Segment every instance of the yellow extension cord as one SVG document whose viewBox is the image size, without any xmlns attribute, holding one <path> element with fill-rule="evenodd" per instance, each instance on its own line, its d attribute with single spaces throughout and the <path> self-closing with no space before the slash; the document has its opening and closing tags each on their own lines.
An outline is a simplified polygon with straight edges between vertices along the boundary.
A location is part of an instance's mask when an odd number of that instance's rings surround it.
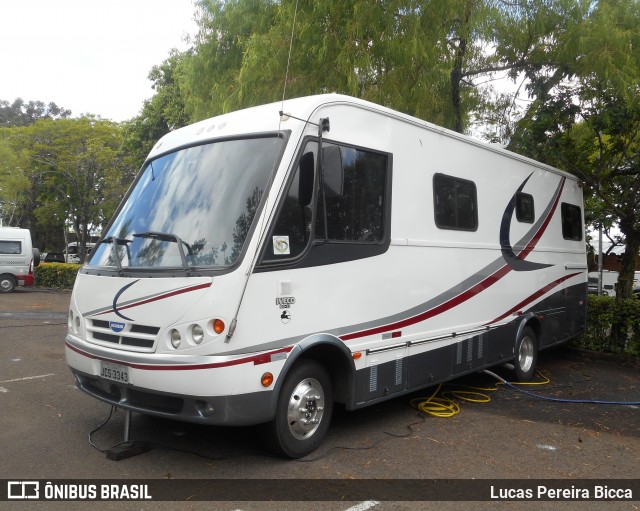
<svg viewBox="0 0 640 511">
<path fill-rule="evenodd" d="M 426 398 L 423 397 L 412 399 L 410 403 L 413 407 L 426 414 L 442 418 L 447 418 L 452 417 L 459 413 L 461 409 L 457 401 L 463 401 L 477 403 L 488 403 L 491 399 L 487 392 L 492 392 L 498 390 L 498 385 L 502 385 L 502 382 L 497 382 L 495 386 L 489 387 L 481 387 L 467 386 L 455 384 L 449 384 L 444 387 L 440 383 L 436 388 L 432 395 Z M 512 385 L 546 385 L 551 381 L 543 374 L 538 371 L 537 372 L 544 380 L 537 382 L 508 382 Z"/>
</svg>

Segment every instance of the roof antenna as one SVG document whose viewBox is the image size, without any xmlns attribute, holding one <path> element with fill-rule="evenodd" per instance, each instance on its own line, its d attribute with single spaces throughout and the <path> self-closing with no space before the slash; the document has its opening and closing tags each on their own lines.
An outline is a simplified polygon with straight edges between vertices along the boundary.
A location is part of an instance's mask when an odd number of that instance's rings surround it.
<svg viewBox="0 0 640 511">
<path fill-rule="evenodd" d="M 281 107 L 281 112 L 283 109 L 284 103 L 288 78 L 288 75 L 292 50 L 293 41 L 296 21 L 298 5 L 298 0 L 296 0 L 294 15 L 291 34 L 289 51 L 286 69 L 285 78 L 283 86 L 283 91 Z"/>
</svg>

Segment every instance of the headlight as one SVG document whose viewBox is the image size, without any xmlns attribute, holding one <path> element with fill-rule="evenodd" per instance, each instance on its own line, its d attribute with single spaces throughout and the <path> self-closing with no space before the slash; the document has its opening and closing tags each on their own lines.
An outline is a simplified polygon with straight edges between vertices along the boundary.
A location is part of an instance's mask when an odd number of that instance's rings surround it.
<svg viewBox="0 0 640 511">
<path fill-rule="evenodd" d="M 171 343 L 174 348 L 178 349 L 181 343 L 181 337 L 179 331 L 175 329 L 173 329 L 170 334 Z"/>
<path fill-rule="evenodd" d="M 204 337 L 204 332 L 201 326 L 197 324 L 196 324 L 192 326 L 191 332 L 193 341 L 195 344 L 199 344 L 203 341 Z"/>
</svg>

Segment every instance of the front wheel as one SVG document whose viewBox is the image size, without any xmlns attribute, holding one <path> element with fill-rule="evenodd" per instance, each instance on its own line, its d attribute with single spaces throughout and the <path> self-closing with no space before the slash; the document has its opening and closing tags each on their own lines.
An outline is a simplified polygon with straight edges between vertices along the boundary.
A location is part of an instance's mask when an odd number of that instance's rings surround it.
<svg viewBox="0 0 640 511">
<path fill-rule="evenodd" d="M 278 399 L 275 419 L 266 425 L 265 440 L 268 448 L 277 455 L 293 458 L 300 458 L 313 452 L 321 443 L 328 429 L 332 414 L 333 406 L 333 393 L 331 379 L 325 368 L 320 364 L 312 360 L 305 360 L 296 365 L 286 377 Z"/>
<path fill-rule="evenodd" d="M 514 365 L 517 380 L 521 382 L 530 381 L 534 374 L 536 368 L 537 354 L 538 350 L 536 334 L 533 329 L 526 326 L 523 330 L 516 343 Z"/>
</svg>

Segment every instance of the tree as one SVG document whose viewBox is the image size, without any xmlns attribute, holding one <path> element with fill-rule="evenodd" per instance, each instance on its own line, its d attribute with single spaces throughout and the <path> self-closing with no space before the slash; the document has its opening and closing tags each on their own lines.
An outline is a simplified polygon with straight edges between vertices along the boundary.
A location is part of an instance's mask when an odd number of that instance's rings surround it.
<svg viewBox="0 0 640 511">
<path fill-rule="evenodd" d="M 636 1 L 612 1 L 598 3 L 587 19 L 570 34 L 563 62 L 551 79 L 534 81 L 531 86 L 536 92 L 536 99 L 521 122 L 511 145 L 513 149 L 571 172 L 580 177 L 586 184 L 585 195 L 591 222 L 595 224 L 602 222 L 607 226 L 616 225 L 623 234 L 626 248 L 622 261 L 617 293 L 618 298 L 632 298 L 633 275 L 640 250 L 640 65 L 640 34 L 637 29 L 640 22 L 640 3 Z"/>
<path fill-rule="evenodd" d="M 38 246 L 44 247 L 54 242 L 55 236 L 50 236 L 51 230 L 38 225 L 34 212 L 37 205 L 36 197 L 37 193 L 33 187 L 29 177 L 29 169 L 28 159 L 20 147 L 15 147 L 9 141 L 15 134 L 15 129 L 31 125 L 40 119 L 58 119 L 67 118 L 71 115 L 71 111 L 58 106 L 52 102 L 46 104 L 41 101 L 25 101 L 18 97 L 11 103 L 0 99 L 0 219 L 4 224 L 26 227 L 31 229 L 34 240 Z M 62 222 L 53 225 L 49 221 L 47 226 L 62 229 Z"/>
<path fill-rule="evenodd" d="M 275 0 L 196 0 L 198 30 L 192 51 L 185 55 L 181 69 L 180 86 L 185 96 L 186 109 L 192 120 L 200 120 L 238 108 L 239 103 L 237 99 L 239 85 L 238 81 L 248 41 L 253 37 L 266 32 L 272 27 L 279 8 L 279 2 Z M 244 107 L 250 103 L 243 103 Z"/>
<path fill-rule="evenodd" d="M 26 203 L 25 196 L 29 186 L 29 181 L 19 169 L 19 157 L 7 141 L 0 138 L 0 223 L 4 225 L 17 226 L 21 225 L 22 218 L 25 212 L 25 207 Z"/>
<path fill-rule="evenodd" d="M 200 30 L 191 53 L 184 59 L 184 73 L 180 76 L 188 110 L 194 120 L 252 105 L 321 92 L 339 92 L 367 99 L 462 132 L 469 128 L 475 117 L 482 118 L 485 110 L 497 104 L 496 112 L 504 106 L 506 99 L 491 93 L 483 83 L 491 80 L 497 72 L 526 73 L 533 76 L 556 65 L 556 53 L 563 51 L 563 38 L 559 36 L 586 16 L 590 3 L 585 0 L 455 0 L 444 2 L 439 0 L 325 1 L 300 0 L 294 1 L 259 0 L 207 1 L 198 2 Z"/>
<path fill-rule="evenodd" d="M 109 219 L 123 194 L 124 188 L 121 176 L 130 175 L 128 161 L 120 151 L 122 140 L 120 126 L 114 123 L 90 117 L 76 119 L 41 119 L 26 127 L 13 129 L 8 139 L 14 150 L 21 152 L 21 166 L 16 167 L 29 182 L 28 192 L 29 208 L 33 213 L 34 219 L 40 226 L 52 225 L 72 226 L 79 243 L 81 260 L 84 260 L 91 230 L 100 227 Z"/>
<path fill-rule="evenodd" d="M 5 100 L 0 100 L 0 127 L 26 126 L 35 123 L 38 119 L 47 118 L 56 119 L 63 118 L 67 118 L 71 115 L 71 111 L 58 106 L 52 102 L 46 104 L 40 101 L 30 101 L 26 103 L 20 98 L 16 98 L 12 104 Z"/>
<path fill-rule="evenodd" d="M 133 167 L 138 170 L 155 143 L 164 135 L 175 129 L 187 125 L 190 120 L 185 108 L 184 96 L 177 78 L 184 55 L 174 49 L 162 64 L 153 67 L 148 77 L 153 83 L 152 87 L 156 92 L 152 98 L 145 101 L 141 110 L 137 116 L 123 124 L 123 149 L 133 160 Z"/>
</svg>

